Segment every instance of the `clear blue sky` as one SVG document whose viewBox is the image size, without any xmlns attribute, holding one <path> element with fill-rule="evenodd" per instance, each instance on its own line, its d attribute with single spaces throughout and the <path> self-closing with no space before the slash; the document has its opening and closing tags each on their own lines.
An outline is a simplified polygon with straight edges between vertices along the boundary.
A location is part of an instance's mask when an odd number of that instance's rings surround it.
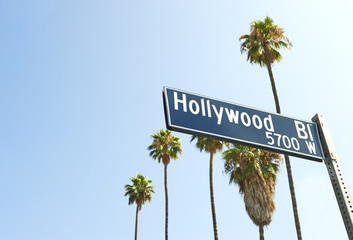
<svg viewBox="0 0 353 240">
<path fill-rule="evenodd" d="M 249 32 L 249 24 L 270 15 L 279 26 L 284 28 L 293 45 L 292 51 L 283 50 L 284 60 L 273 68 L 283 114 L 308 121 L 317 113 L 325 115 L 349 188 L 353 189 L 353 164 L 351 151 L 353 144 L 353 86 L 352 82 L 353 52 L 350 42 L 352 38 L 353 4 L 349 0 L 326 1 L 280 1 L 276 0 L 262 1 L 157 1 L 113 1 L 109 0 L 31 1 L 0 1 L 0 113 L 0 239 L 13 240 L 58 240 L 133 239 L 134 233 L 135 209 L 124 195 L 124 185 L 129 183 L 129 177 L 141 173 L 154 181 L 156 193 L 151 202 L 142 207 L 139 220 L 139 240 L 164 240 L 164 207 L 163 166 L 150 158 L 146 149 L 151 142 L 150 136 L 160 128 L 165 128 L 162 100 L 162 86 L 168 86 L 268 111 L 276 111 L 266 69 L 250 65 L 240 51 L 239 36 Z M 196 150 L 188 135 L 175 133 L 182 141 L 184 153 L 177 162 L 172 162 L 169 167 L 169 240 L 213 239 L 212 222 L 209 197 L 208 172 L 209 156 Z M 324 164 L 292 157 L 291 161 L 301 223 L 303 239 L 348 239 L 326 169 Z M 221 155 L 216 154 L 214 168 L 214 185 L 219 237 L 221 240 L 242 239 L 258 239 L 258 229 L 246 214 L 243 201 L 236 186 L 228 184 L 228 177 L 223 174 Z M 277 210 L 274 214 L 272 223 L 265 231 L 265 239 L 296 239 L 296 235 L 286 171 L 282 164 L 275 196 Z"/>
</svg>

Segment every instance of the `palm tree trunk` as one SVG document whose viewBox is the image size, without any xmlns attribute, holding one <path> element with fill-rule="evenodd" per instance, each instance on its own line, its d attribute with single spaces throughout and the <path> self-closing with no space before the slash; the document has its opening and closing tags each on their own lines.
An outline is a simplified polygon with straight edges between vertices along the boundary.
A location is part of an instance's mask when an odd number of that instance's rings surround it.
<svg viewBox="0 0 353 240">
<path fill-rule="evenodd" d="M 213 152 L 210 152 L 210 162 L 209 173 L 210 189 L 211 207 L 212 213 L 213 225 L 214 235 L 214 239 L 217 240 L 218 240 L 217 225 L 216 217 L 215 206 L 214 200 L 213 183 Z"/>
<path fill-rule="evenodd" d="M 164 164 L 164 178 L 165 194 L 165 240 L 168 240 L 168 197 L 167 180 L 167 164 Z"/>
<path fill-rule="evenodd" d="M 138 204 L 136 208 L 136 212 L 135 227 L 135 240 L 137 240 L 137 234 L 138 220 L 138 214 L 139 210 L 138 209 Z"/>
<path fill-rule="evenodd" d="M 259 225 L 259 230 L 260 240 L 264 240 L 264 229 L 262 225 L 260 227 Z"/>
<path fill-rule="evenodd" d="M 293 213 L 295 218 L 295 222 L 298 240 L 302 240 L 300 223 L 299 218 L 297 205 L 295 192 L 294 187 L 294 185 L 292 175 L 291 166 L 288 155 L 285 155 L 285 159 L 287 171 L 288 178 L 290 189 L 291 194 L 292 202 Z"/>
<path fill-rule="evenodd" d="M 290 160 L 288 155 L 285 155 L 285 160 L 290 190 L 292 202 L 293 214 L 294 212 L 295 223 L 298 240 L 302 240 L 300 223 L 295 193 L 294 185 L 292 175 Z M 278 114 L 281 114 L 280 106 L 278 97 L 275 83 L 272 71 L 271 64 L 266 64 L 268 69 L 270 79 L 273 93 L 275 101 L 276 106 L 276 110 Z"/>
<path fill-rule="evenodd" d="M 275 102 L 276 108 L 276 112 L 279 114 L 281 114 L 280 105 L 275 83 L 272 71 L 271 64 L 267 64 L 268 71 L 270 78 L 272 89 L 273 94 Z"/>
</svg>

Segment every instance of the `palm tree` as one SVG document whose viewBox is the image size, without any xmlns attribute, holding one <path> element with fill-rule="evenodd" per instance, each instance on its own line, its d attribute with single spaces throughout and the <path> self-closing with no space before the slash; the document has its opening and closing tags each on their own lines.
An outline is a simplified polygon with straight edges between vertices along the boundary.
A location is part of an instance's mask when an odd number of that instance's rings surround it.
<svg viewBox="0 0 353 240">
<path fill-rule="evenodd" d="M 272 65 L 275 62 L 279 62 L 282 60 L 282 56 L 278 50 L 281 48 L 285 48 L 290 49 L 292 45 L 288 38 L 284 37 L 284 30 L 278 26 L 274 24 L 273 20 L 267 16 L 264 21 L 255 21 L 251 24 L 250 35 L 246 34 L 241 36 L 239 40 L 243 41 L 241 45 L 241 53 L 247 52 L 247 59 L 250 63 L 255 64 L 259 64 L 261 67 L 266 66 L 268 70 L 276 106 L 277 113 L 281 113 L 276 87 L 272 71 Z"/>
<path fill-rule="evenodd" d="M 157 159 L 160 164 L 161 160 L 164 165 L 164 176 L 165 198 L 165 239 L 168 240 L 168 199 L 167 176 L 167 167 L 171 159 L 178 160 L 178 154 L 182 153 L 182 147 L 180 143 L 180 138 L 176 137 L 173 137 L 171 131 L 167 130 L 161 130 L 155 134 L 151 136 L 153 140 L 152 144 L 147 147 L 150 152 L 150 156 L 155 160 Z"/>
<path fill-rule="evenodd" d="M 226 144 L 226 143 L 212 139 L 196 136 L 192 136 L 191 141 L 191 142 L 195 140 L 196 138 L 196 147 L 200 149 L 200 152 L 204 150 L 205 151 L 210 153 L 209 177 L 210 189 L 210 193 L 211 207 L 213 223 L 214 237 L 215 240 L 218 240 L 217 224 L 216 217 L 214 198 L 213 183 L 213 158 L 214 154 L 218 151 L 220 152 L 222 149 L 224 144 Z"/>
<path fill-rule="evenodd" d="M 142 174 L 137 174 L 136 178 L 132 177 L 130 179 L 132 183 L 132 185 L 125 185 L 125 196 L 129 196 L 129 205 L 136 203 L 137 207 L 136 208 L 135 232 L 135 240 L 137 240 L 137 235 L 138 217 L 138 213 L 141 209 L 143 204 L 147 201 L 151 201 L 152 199 L 152 193 L 155 193 L 153 189 L 153 186 L 151 186 L 152 181 L 150 180 L 146 180 L 146 176 L 140 175 Z"/>
<path fill-rule="evenodd" d="M 239 185 L 239 191 L 243 196 L 246 210 L 253 223 L 259 227 L 260 240 L 264 240 L 264 227 L 270 224 L 272 220 L 272 215 L 275 209 L 274 197 L 274 193 L 277 174 L 279 170 L 279 163 L 281 162 L 281 158 L 279 154 L 266 151 L 250 147 L 232 144 L 230 148 L 223 153 L 223 158 L 225 161 L 225 173 L 230 174 L 230 182 Z"/>
<path fill-rule="evenodd" d="M 282 56 L 279 51 L 280 48 L 285 48 L 290 49 L 292 45 L 288 38 L 284 36 L 284 30 L 277 25 L 275 25 L 273 20 L 268 16 L 262 21 L 254 21 L 250 27 L 250 34 L 242 35 L 239 40 L 243 41 L 241 45 L 241 53 L 247 52 L 247 60 L 254 64 L 259 64 L 261 67 L 266 66 L 268 70 L 277 113 L 280 114 L 281 112 L 278 96 L 271 66 L 276 62 L 280 62 L 282 60 Z M 298 240 L 302 239 L 295 192 L 290 161 L 288 155 L 285 155 L 285 159 L 288 178 L 292 202 L 293 210 Z"/>
</svg>

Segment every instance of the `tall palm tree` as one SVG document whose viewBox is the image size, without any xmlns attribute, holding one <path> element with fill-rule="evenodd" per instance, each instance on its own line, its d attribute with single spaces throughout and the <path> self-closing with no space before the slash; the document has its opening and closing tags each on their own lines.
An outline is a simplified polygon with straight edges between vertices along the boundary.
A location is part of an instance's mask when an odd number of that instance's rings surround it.
<svg viewBox="0 0 353 240">
<path fill-rule="evenodd" d="M 141 209 L 143 204 L 147 201 L 151 201 L 152 199 L 152 193 L 155 193 L 153 187 L 154 186 L 151 186 L 152 181 L 145 178 L 147 177 L 140 174 L 137 174 L 136 178 L 132 177 L 130 179 L 132 183 L 132 185 L 128 185 L 130 184 L 125 185 L 125 196 L 129 196 L 129 205 L 136 203 L 137 207 L 136 208 L 135 231 L 135 240 L 137 240 L 137 234 L 138 218 L 138 214 Z"/>
<path fill-rule="evenodd" d="M 280 48 L 285 48 L 290 49 L 292 45 L 288 38 L 284 36 L 284 30 L 277 25 L 275 25 L 273 19 L 267 16 L 263 21 L 253 21 L 250 27 L 250 34 L 242 35 L 239 40 L 242 41 L 241 48 L 241 53 L 247 52 L 247 61 L 253 64 L 259 64 L 261 67 L 266 66 L 268 70 L 277 113 L 281 113 L 280 105 L 271 65 L 282 60 L 282 56 L 279 51 Z M 298 239 L 302 239 L 297 205 L 293 180 L 290 161 L 288 155 L 285 155 L 285 159 L 288 178 L 292 202 L 293 211 Z"/>
<path fill-rule="evenodd" d="M 150 156 L 155 160 L 157 159 L 160 164 L 161 160 L 164 165 L 164 176 L 165 198 L 165 239 L 168 240 L 168 199 L 167 176 L 167 167 L 171 159 L 178 160 L 178 154 L 182 154 L 182 147 L 180 142 L 180 138 L 172 136 L 172 132 L 168 130 L 161 130 L 152 136 L 153 140 L 152 144 L 147 147 L 150 152 Z"/>
<path fill-rule="evenodd" d="M 209 153 L 210 153 L 209 177 L 211 207 L 213 223 L 214 237 L 215 240 L 218 240 L 217 224 L 216 217 L 214 198 L 213 183 L 213 158 L 214 154 L 218 151 L 220 152 L 223 148 L 223 145 L 226 144 L 226 143 L 212 139 L 196 136 L 192 136 L 191 141 L 191 142 L 195 140 L 196 138 L 196 147 L 200 149 L 200 151 L 205 151 Z"/>
<path fill-rule="evenodd" d="M 250 147 L 232 144 L 230 148 L 223 153 L 223 158 L 225 161 L 225 172 L 230 175 L 230 182 L 239 185 L 239 191 L 243 196 L 246 210 L 253 223 L 259 227 L 260 240 L 264 240 L 264 227 L 270 224 L 272 220 L 272 215 L 275 209 L 274 197 L 274 193 L 277 174 L 279 170 L 279 163 L 281 162 L 281 158 L 279 154 L 266 151 Z"/>
</svg>

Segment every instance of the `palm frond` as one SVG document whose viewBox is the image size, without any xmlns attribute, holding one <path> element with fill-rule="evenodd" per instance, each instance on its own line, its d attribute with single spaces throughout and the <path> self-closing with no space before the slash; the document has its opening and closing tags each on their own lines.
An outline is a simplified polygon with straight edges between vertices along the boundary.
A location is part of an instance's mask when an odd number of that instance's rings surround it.
<svg viewBox="0 0 353 240">
<path fill-rule="evenodd" d="M 131 176 L 130 180 L 132 183 L 132 185 L 127 184 L 123 187 L 125 187 L 125 195 L 123 196 L 129 196 L 129 199 L 128 204 L 130 205 L 134 203 L 136 203 L 139 211 L 140 209 L 141 211 L 142 205 L 147 201 L 151 201 L 152 199 L 152 195 L 150 194 L 155 193 L 155 192 L 152 185 L 152 181 L 145 178 L 147 177 L 140 174 L 137 174 L 135 178 Z"/>
<path fill-rule="evenodd" d="M 245 34 L 240 37 L 239 40 L 242 41 L 240 48 L 241 53 L 247 53 L 247 60 L 252 64 L 258 64 L 262 67 L 268 64 L 274 63 L 275 61 L 280 62 L 282 58 L 281 54 L 277 50 L 283 47 L 289 49 L 290 49 L 292 45 L 288 38 L 284 36 L 284 30 L 278 26 L 274 24 L 273 19 L 268 16 L 262 21 L 255 21 L 251 23 L 250 28 L 250 34 Z M 271 51 L 274 49 L 276 52 Z"/>
<path fill-rule="evenodd" d="M 171 159 L 177 160 L 178 158 L 178 154 L 182 154 L 182 147 L 180 143 L 180 138 L 176 137 L 173 136 L 171 131 L 160 129 L 156 134 L 152 135 L 153 141 L 151 145 L 149 145 L 147 149 L 151 152 L 149 154 L 153 159 L 157 159 L 160 164 L 161 159 L 163 163 L 163 164 L 168 165 Z"/>
</svg>

